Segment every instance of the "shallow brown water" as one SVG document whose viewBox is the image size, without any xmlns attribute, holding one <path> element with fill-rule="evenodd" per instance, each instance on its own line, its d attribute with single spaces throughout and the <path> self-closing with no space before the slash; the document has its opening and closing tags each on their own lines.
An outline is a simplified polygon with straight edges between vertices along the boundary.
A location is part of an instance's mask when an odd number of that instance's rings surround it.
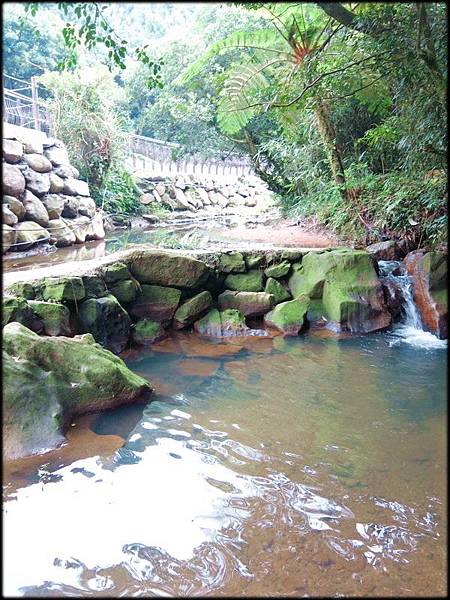
<svg viewBox="0 0 450 600">
<path fill-rule="evenodd" d="M 443 596 L 446 592 L 446 350 L 393 345 L 391 333 L 338 340 L 311 335 L 292 340 L 259 338 L 234 340 L 225 344 L 208 344 L 191 334 L 180 334 L 148 351 L 129 352 L 125 359 L 133 370 L 152 380 L 158 394 L 147 407 L 129 407 L 78 420 L 66 447 L 39 457 L 10 463 L 5 473 L 4 560 L 5 593 L 26 595 L 141 596 L 165 595 L 266 596 Z"/>
</svg>

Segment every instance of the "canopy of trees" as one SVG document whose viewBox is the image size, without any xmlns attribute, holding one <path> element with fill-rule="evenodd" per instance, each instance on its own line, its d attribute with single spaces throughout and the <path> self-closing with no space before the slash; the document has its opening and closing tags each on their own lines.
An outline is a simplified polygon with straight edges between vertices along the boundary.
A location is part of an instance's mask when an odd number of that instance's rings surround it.
<svg viewBox="0 0 450 600">
<path fill-rule="evenodd" d="M 290 215 L 314 215 L 319 222 L 356 241 L 374 241 L 391 237 L 407 237 L 413 246 L 442 244 L 446 241 L 447 155 L 446 139 L 447 17 L 445 3 L 256 3 L 240 2 L 216 4 L 126 3 L 31 3 L 25 11 L 22 5 L 10 4 L 4 16 L 5 73 L 24 78 L 63 66 L 70 69 L 59 76 L 44 76 L 45 89 L 59 105 L 63 121 L 83 106 L 92 114 L 82 82 L 85 69 L 110 68 L 108 99 L 95 98 L 97 117 L 113 114 L 121 129 L 181 144 L 180 151 L 222 156 L 231 153 L 249 154 L 258 172 L 279 195 L 281 205 Z M 111 148 L 115 132 L 109 131 Z M 76 103 L 83 96 L 85 104 Z"/>
</svg>

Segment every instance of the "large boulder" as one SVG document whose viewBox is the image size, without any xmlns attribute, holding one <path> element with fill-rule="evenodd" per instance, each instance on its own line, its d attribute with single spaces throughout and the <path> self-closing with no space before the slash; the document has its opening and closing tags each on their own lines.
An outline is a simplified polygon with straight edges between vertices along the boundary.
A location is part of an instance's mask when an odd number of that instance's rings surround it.
<svg viewBox="0 0 450 600">
<path fill-rule="evenodd" d="M 37 223 L 30 221 L 26 221 L 15 224 L 14 228 L 16 233 L 15 243 L 16 245 L 16 249 L 21 251 L 29 249 L 37 242 L 47 241 L 50 237 L 49 232 Z"/>
<path fill-rule="evenodd" d="M 153 251 L 141 251 L 132 257 L 130 267 L 132 274 L 142 283 L 183 288 L 200 288 L 207 279 L 210 271 L 209 267 L 201 261 L 187 256 L 171 254 L 160 251 Z"/>
<path fill-rule="evenodd" d="M 275 304 L 275 299 L 273 295 L 263 292 L 243 292 L 229 291 L 227 290 L 218 296 L 218 306 L 221 311 L 228 309 L 238 309 L 245 317 L 256 316 L 260 316 L 270 311 Z"/>
<path fill-rule="evenodd" d="M 2 304 L 2 325 L 4 326 L 12 321 L 18 322 L 35 331 L 41 331 L 43 326 L 42 323 L 33 311 L 28 302 L 24 298 L 8 295 L 3 295 Z"/>
<path fill-rule="evenodd" d="M 65 301 L 70 301 L 77 302 L 81 300 L 85 297 L 85 292 L 82 278 L 78 277 L 50 277 L 45 279 L 41 282 L 40 289 L 41 287 L 40 293 L 45 301 L 49 300 L 58 302 Z"/>
<path fill-rule="evenodd" d="M 73 232 L 75 236 L 75 243 L 85 243 L 87 235 L 91 229 L 91 218 L 84 216 L 80 216 L 75 218 L 70 219 L 70 225 Z"/>
<path fill-rule="evenodd" d="M 138 290 L 136 281 L 131 279 L 127 279 L 118 281 L 110 286 L 109 289 L 111 294 L 114 295 L 121 304 L 128 304 L 134 301 Z"/>
<path fill-rule="evenodd" d="M 96 206 L 94 201 L 92 198 L 84 196 L 79 196 L 79 208 L 78 210 L 80 215 L 91 217 L 95 215 L 96 210 Z"/>
<path fill-rule="evenodd" d="M 24 192 L 25 188 L 25 180 L 24 176 L 21 171 L 17 166 L 4 163 L 3 166 L 2 183 L 3 181 L 3 194 L 11 196 L 18 198 Z"/>
<path fill-rule="evenodd" d="M 447 289 L 447 256 L 438 252 L 427 252 L 419 250 L 408 254 L 405 259 L 405 266 L 412 279 L 413 296 L 419 311 L 424 327 L 439 338 L 444 339 L 448 338 L 447 321 L 448 306 Z"/>
<path fill-rule="evenodd" d="M 48 230 L 51 236 L 55 241 L 55 246 L 60 247 L 69 246 L 76 242 L 76 238 L 75 234 L 72 229 L 64 219 L 51 219 L 48 224 Z"/>
<path fill-rule="evenodd" d="M 26 183 L 27 190 L 39 197 L 40 197 L 49 192 L 50 188 L 50 178 L 48 173 L 38 173 L 26 165 L 22 170 L 23 175 L 25 179 Z"/>
<path fill-rule="evenodd" d="M 106 348 L 116 353 L 122 352 L 127 345 L 130 336 L 131 324 L 131 320 L 128 314 L 123 308 L 112 294 L 99 298 L 91 298 L 80 303 L 78 316 L 80 325 L 80 331 L 83 333 L 91 333 L 97 342 Z"/>
<path fill-rule="evenodd" d="M 282 262 L 271 265 L 265 269 L 265 273 L 267 277 L 275 278 L 276 279 L 284 277 L 289 273 L 291 266 L 288 261 L 282 261 Z"/>
<path fill-rule="evenodd" d="M 52 169 L 52 165 L 50 161 L 46 157 L 41 154 L 37 154 L 31 153 L 33 154 L 25 154 L 24 159 L 26 163 L 30 168 L 39 173 L 49 173 Z"/>
<path fill-rule="evenodd" d="M 310 301 L 309 297 L 303 295 L 289 301 L 278 304 L 273 310 L 265 315 L 264 321 L 267 326 L 275 328 L 287 336 L 297 336 L 304 327 L 306 322 L 306 316 Z"/>
<path fill-rule="evenodd" d="M 80 208 L 80 202 L 79 197 L 75 196 L 71 196 L 64 194 L 60 196 L 64 201 L 62 212 L 62 216 L 68 218 L 73 218 L 78 216 L 79 206 Z"/>
<path fill-rule="evenodd" d="M 22 220 L 25 212 L 25 209 L 22 202 L 16 198 L 12 196 L 5 195 L 3 198 L 3 204 L 6 204 L 10 210 L 10 211 L 14 213 L 19 221 Z"/>
<path fill-rule="evenodd" d="M 130 278 L 130 273 L 126 264 L 121 262 L 117 262 L 112 264 L 105 267 L 103 271 L 103 276 L 106 283 L 109 284 L 115 283 L 122 280 L 126 280 Z"/>
<path fill-rule="evenodd" d="M 42 320 L 44 329 L 44 334 L 51 336 L 71 336 L 72 332 L 70 324 L 70 312 L 68 308 L 62 304 L 54 302 L 46 302 L 34 300 L 28 300 L 28 304 L 35 314 Z"/>
<path fill-rule="evenodd" d="M 86 234 L 86 241 L 93 240 L 101 240 L 105 238 L 105 232 L 103 219 L 100 213 L 96 211 L 96 214 L 91 218 L 90 225 L 87 229 Z"/>
<path fill-rule="evenodd" d="M 175 288 L 153 285 L 142 284 L 140 292 L 137 297 L 135 302 L 130 306 L 129 311 L 132 316 L 137 317 L 146 317 L 156 322 L 167 323 L 172 319 L 177 308 L 181 297 L 181 291 Z"/>
<path fill-rule="evenodd" d="M 147 401 L 152 388 L 149 382 L 130 371 L 122 360 L 95 343 L 91 336 L 81 336 L 77 338 L 55 337 L 40 337 L 19 323 L 11 323 L 3 329 L 3 449 L 4 459 L 15 459 L 56 447 L 64 441 L 64 433 L 74 416 L 89 412 L 93 412 L 139 401 Z"/>
<path fill-rule="evenodd" d="M 2 249 L 4 254 L 10 249 L 10 247 L 14 245 L 16 238 L 16 233 L 14 229 L 6 224 L 2 224 Z"/>
<path fill-rule="evenodd" d="M 248 335 L 249 329 L 246 325 L 244 315 L 237 310 L 232 309 L 228 309 L 224 311 L 220 311 L 216 309 L 212 309 L 202 318 L 194 323 L 194 328 L 196 332 L 202 335 L 214 337 L 227 337 Z"/>
<path fill-rule="evenodd" d="M 137 321 L 132 330 L 132 342 L 138 345 L 150 345 L 167 337 L 167 333 L 159 322 L 156 322 L 146 318 L 142 318 Z"/>
<path fill-rule="evenodd" d="M 54 193 L 50 193 L 43 196 L 41 200 L 47 211 L 48 215 L 50 219 L 59 219 L 62 213 L 64 206 L 65 202 L 63 197 L 58 194 Z"/>
<path fill-rule="evenodd" d="M 26 190 L 24 194 L 22 202 L 25 210 L 23 217 L 24 221 L 32 221 L 37 223 L 43 227 L 47 227 L 49 223 L 49 216 L 46 208 L 42 201 L 33 194 L 33 193 L 28 190 Z"/>
<path fill-rule="evenodd" d="M 209 291 L 203 291 L 183 303 L 176 311 L 174 317 L 174 325 L 175 329 L 182 329 L 190 325 L 204 314 L 212 305 L 212 297 Z"/>
<path fill-rule="evenodd" d="M 291 298 L 291 294 L 280 282 L 273 278 L 269 277 L 266 282 L 265 289 L 265 293 L 274 295 L 274 304 L 278 304 Z"/>
<path fill-rule="evenodd" d="M 23 144 L 19 141 L 8 139 L 3 139 L 3 156 L 4 160 L 8 163 L 14 163 L 18 162 L 21 158 L 23 154 Z"/>
<path fill-rule="evenodd" d="M 254 269 L 255 270 L 250 270 L 246 273 L 230 274 L 226 277 L 224 284 L 227 289 L 238 291 L 255 292 L 263 291 L 264 287 L 264 275 L 262 271 Z"/>
</svg>

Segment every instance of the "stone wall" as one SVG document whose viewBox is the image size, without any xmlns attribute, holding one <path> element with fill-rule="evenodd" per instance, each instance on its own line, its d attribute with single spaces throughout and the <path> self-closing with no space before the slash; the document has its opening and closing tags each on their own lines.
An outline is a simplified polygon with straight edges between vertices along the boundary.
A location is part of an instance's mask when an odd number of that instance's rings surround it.
<svg viewBox="0 0 450 600">
<path fill-rule="evenodd" d="M 159 177 L 141 175 L 138 179 L 138 185 L 142 192 L 140 199 L 141 203 L 150 213 L 153 207 L 158 206 L 174 211 L 187 211 L 191 213 L 206 212 L 213 214 L 221 214 L 237 210 L 245 212 L 252 212 L 263 209 L 273 202 L 273 197 L 267 185 L 258 177 L 249 175 L 232 178 L 192 175 L 165 177 Z"/>
<path fill-rule="evenodd" d="M 25 274 L 14 283 L 5 286 L 3 324 L 18 321 L 35 331 L 47 335 L 70 335 L 91 333 L 97 342 L 116 353 L 123 351 L 131 343 L 140 345 L 151 344 L 167 336 L 169 331 L 192 328 L 202 335 L 217 337 L 236 335 L 267 335 L 271 330 L 274 334 L 297 335 L 312 325 L 352 333 L 364 333 L 385 329 L 391 324 L 392 318 L 373 260 L 368 252 L 346 248 L 325 250 L 279 250 L 251 252 L 224 252 L 220 253 L 159 251 L 151 249 L 123 251 L 107 257 L 94 267 L 81 263 L 71 275 L 44 277 L 34 281 Z"/>
<path fill-rule="evenodd" d="M 3 201 L 2 205 L 3 223 L 2 230 L 3 252 L 27 250 L 37 243 L 45 241 L 60 247 L 91 240 L 104 239 L 103 219 L 96 209 L 94 200 L 90 197 L 88 184 L 80 179 L 78 170 L 71 166 L 66 149 L 61 141 L 51 138 L 38 138 L 20 132 L 21 128 L 17 128 L 18 132 L 3 140 Z"/>
</svg>

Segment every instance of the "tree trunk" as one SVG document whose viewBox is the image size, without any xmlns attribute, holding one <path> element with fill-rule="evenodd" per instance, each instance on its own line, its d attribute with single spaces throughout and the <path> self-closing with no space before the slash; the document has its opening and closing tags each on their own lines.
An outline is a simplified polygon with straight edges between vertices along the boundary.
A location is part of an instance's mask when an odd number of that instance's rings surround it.
<svg viewBox="0 0 450 600">
<path fill-rule="evenodd" d="M 332 174 L 335 181 L 338 185 L 345 185 L 345 176 L 341 152 L 336 141 L 336 133 L 330 119 L 329 106 L 324 102 L 319 100 L 315 107 L 315 114 L 319 132 L 322 138 L 328 157 Z"/>
</svg>

